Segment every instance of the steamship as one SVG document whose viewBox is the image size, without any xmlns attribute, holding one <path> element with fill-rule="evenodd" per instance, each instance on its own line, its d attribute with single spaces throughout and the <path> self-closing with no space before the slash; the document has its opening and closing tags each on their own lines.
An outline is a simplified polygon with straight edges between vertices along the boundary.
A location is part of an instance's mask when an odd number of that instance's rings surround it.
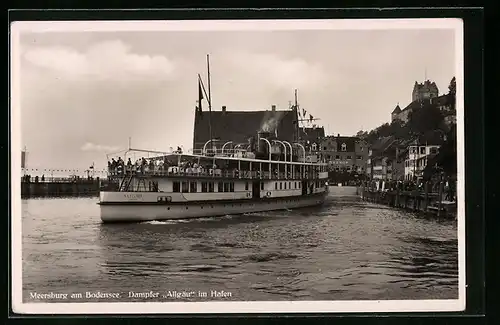
<svg viewBox="0 0 500 325">
<path fill-rule="evenodd" d="M 243 143 L 228 141 L 220 146 L 216 146 L 216 141 L 212 137 L 201 146 L 190 153 L 184 153 L 180 150 L 167 152 L 133 149 L 129 148 L 124 154 L 124 159 L 110 169 L 107 187 L 101 189 L 99 203 L 102 222 L 136 222 L 243 214 L 315 206 L 323 203 L 328 191 L 327 181 L 328 175 L 327 164 L 319 160 L 318 152 L 298 141 L 287 141 L 278 137 L 276 125 L 274 131 L 268 122 L 267 127 L 262 127 L 258 130 Z M 199 76 L 200 106 L 201 112 L 201 90 L 204 86 Z M 128 160 L 131 156 L 140 158 L 135 164 Z M 210 94 L 206 97 L 210 106 Z M 298 107 L 296 98 L 295 113 Z M 148 156 L 148 160 L 140 157 Z"/>
<path fill-rule="evenodd" d="M 125 153 L 125 158 L 130 154 L 153 155 L 146 164 L 119 167 L 110 175 L 111 185 L 100 192 L 101 221 L 106 222 L 133 222 L 218 216 L 259 212 L 306 207 L 322 204 L 328 191 L 326 182 L 328 175 L 326 163 L 318 162 L 316 153 L 306 151 L 302 144 L 294 144 L 274 138 L 271 133 L 260 131 L 257 136 L 257 142 L 250 140 L 250 144 L 244 149 L 237 148 L 224 150 L 224 146 L 220 149 L 202 149 L 200 153 L 184 154 L 179 152 L 163 153 L 153 151 L 130 149 Z"/>
</svg>

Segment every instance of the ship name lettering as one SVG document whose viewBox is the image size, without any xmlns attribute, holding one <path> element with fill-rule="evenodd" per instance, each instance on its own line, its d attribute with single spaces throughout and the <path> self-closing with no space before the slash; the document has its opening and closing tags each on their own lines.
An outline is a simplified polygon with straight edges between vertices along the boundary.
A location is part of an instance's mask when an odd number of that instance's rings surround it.
<svg viewBox="0 0 500 325">
<path fill-rule="evenodd" d="M 142 198 L 142 194 L 124 194 L 124 197 L 128 199 L 140 199 Z"/>
<path fill-rule="evenodd" d="M 189 298 L 195 295 L 195 292 L 193 291 L 180 291 L 182 292 L 176 291 L 168 291 L 166 295 L 166 297 L 171 298 Z"/>
</svg>

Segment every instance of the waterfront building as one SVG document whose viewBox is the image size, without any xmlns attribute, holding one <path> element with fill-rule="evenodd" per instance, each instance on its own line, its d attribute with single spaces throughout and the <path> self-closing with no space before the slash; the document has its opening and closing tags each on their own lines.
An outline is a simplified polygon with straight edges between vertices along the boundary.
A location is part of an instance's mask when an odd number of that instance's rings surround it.
<svg viewBox="0 0 500 325">
<path fill-rule="evenodd" d="M 221 110 L 203 111 L 196 111 L 195 116 L 193 140 L 193 153 L 201 153 L 208 140 L 213 139 L 209 145 L 204 148 L 214 151 L 220 150 L 224 147 L 225 150 L 231 150 L 237 147 L 244 149 L 252 145 L 252 142 L 256 143 L 256 139 L 252 139 L 258 131 L 270 132 L 274 138 L 279 139 L 283 142 L 302 144 L 307 152 L 316 152 L 319 148 L 319 143 L 324 136 L 324 128 L 320 126 L 309 127 L 301 126 L 297 111 L 294 106 L 286 110 L 277 110 L 275 105 L 272 105 L 270 110 L 250 111 L 228 111 L 225 105 Z M 285 149 L 283 144 L 276 142 L 273 145 L 273 151 L 284 153 L 286 150 L 289 154 L 289 148 Z M 301 149 L 294 145 L 292 154 L 297 155 Z"/>
<path fill-rule="evenodd" d="M 367 142 L 357 137 L 342 136 L 338 135 L 336 136 L 326 136 L 320 143 L 320 155 L 324 161 L 328 163 L 330 171 L 345 172 L 355 172 L 359 174 L 365 174 L 366 163 L 368 156 L 368 146 Z"/>
<path fill-rule="evenodd" d="M 404 165 L 405 160 L 404 157 L 405 150 L 401 150 L 401 148 L 396 144 L 389 147 L 383 153 L 373 156 L 373 150 L 372 153 L 372 157 L 370 158 L 371 168 L 371 179 L 378 180 L 404 180 L 405 163 Z"/>
<path fill-rule="evenodd" d="M 440 147 L 439 145 L 431 145 L 428 144 L 424 145 L 415 145 L 409 146 L 407 152 L 405 162 L 405 166 L 404 170 L 405 180 L 418 180 L 422 179 L 424 170 L 427 165 L 427 162 L 436 155 L 437 155 Z"/>
</svg>

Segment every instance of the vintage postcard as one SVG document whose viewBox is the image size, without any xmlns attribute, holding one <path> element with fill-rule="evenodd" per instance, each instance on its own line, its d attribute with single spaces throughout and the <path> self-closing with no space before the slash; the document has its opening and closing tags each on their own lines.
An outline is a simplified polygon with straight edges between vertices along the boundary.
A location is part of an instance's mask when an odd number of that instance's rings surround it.
<svg viewBox="0 0 500 325">
<path fill-rule="evenodd" d="M 376 20 L 108 21 L 16 22 L 11 25 L 12 243 L 12 296 L 14 312 L 22 314 L 171 313 L 297 313 L 459 311 L 465 308 L 465 235 L 463 27 L 460 19 L 382 19 Z"/>
</svg>

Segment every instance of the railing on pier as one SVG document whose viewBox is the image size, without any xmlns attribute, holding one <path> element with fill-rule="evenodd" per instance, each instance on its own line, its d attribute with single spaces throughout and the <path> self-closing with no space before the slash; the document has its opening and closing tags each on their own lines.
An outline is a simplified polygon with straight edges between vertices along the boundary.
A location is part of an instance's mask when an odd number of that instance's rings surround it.
<svg viewBox="0 0 500 325">
<path fill-rule="evenodd" d="M 45 178 L 39 177 L 21 177 L 21 182 L 24 183 L 89 183 L 98 182 L 103 178 L 97 177 L 77 177 L 79 178 L 71 177 L 43 177 Z"/>
<path fill-rule="evenodd" d="M 360 189 L 362 198 L 371 202 L 383 204 L 399 208 L 409 209 L 414 211 L 431 212 L 437 213 L 437 216 L 446 215 L 456 216 L 457 211 L 457 207 L 455 186 L 450 182 L 441 181 L 433 182 L 429 182 L 420 183 L 406 182 L 389 182 L 384 188 L 373 186 L 373 183 L 363 183 Z"/>
</svg>

